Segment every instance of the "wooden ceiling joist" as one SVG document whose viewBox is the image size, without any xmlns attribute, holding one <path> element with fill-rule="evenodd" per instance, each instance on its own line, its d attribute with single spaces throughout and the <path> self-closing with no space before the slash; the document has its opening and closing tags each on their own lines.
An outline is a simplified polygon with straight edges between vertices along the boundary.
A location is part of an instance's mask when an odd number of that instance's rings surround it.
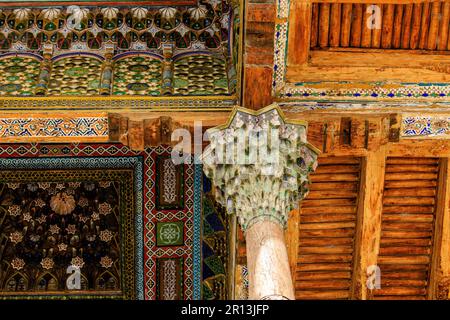
<svg viewBox="0 0 450 320">
<path fill-rule="evenodd" d="M 325 48 L 329 47 L 336 48 L 356 47 L 365 48 L 400 49 L 414 50 L 418 49 L 425 50 L 449 50 L 450 43 L 446 42 L 448 38 L 449 16 L 449 2 L 436 2 L 412 3 L 402 4 L 394 1 L 390 3 L 378 4 L 380 18 L 379 27 L 369 28 L 366 25 L 375 11 L 370 10 L 371 3 L 358 3 L 312 3 L 311 39 L 320 39 L 320 41 L 311 41 L 311 48 Z"/>
</svg>

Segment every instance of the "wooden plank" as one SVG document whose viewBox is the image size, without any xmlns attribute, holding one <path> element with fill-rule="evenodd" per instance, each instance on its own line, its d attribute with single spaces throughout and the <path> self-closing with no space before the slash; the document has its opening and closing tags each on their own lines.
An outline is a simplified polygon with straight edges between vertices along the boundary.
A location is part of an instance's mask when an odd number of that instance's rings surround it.
<svg viewBox="0 0 450 320">
<path fill-rule="evenodd" d="M 386 197 L 408 197 L 412 196 L 427 197 L 431 197 L 435 196 L 436 192 L 435 188 L 417 188 L 409 189 L 400 188 L 396 189 L 388 189 L 384 191 L 385 198 Z"/>
<path fill-rule="evenodd" d="M 347 215 L 337 214 L 320 214 L 316 215 L 304 215 L 302 218 L 302 222 L 307 223 L 318 223 L 331 222 L 329 223 L 338 222 L 347 222 L 354 221 L 356 217 L 356 216 L 351 214 Z"/>
<path fill-rule="evenodd" d="M 428 299 L 439 299 L 447 300 L 450 298 L 449 294 L 450 278 L 450 192 L 450 169 L 449 158 L 444 158 L 440 160 L 440 169 L 437 202 L 434 241 L 432 260 L 431 266 L 430 283 L 428 294 Z"/>
<path fill-rule="evenodd" d="M 302 208 L 312 207 L 327 206 L 346 206 L 355 205 L 356 203 L 356 199 L 349 199 L 345 198 L 343 199 L 331 199 L 311 200 L 307 199 L 302 201 Z"/>
<path fill-rule="evenodd" d="M 408 4 L 406 5 L 405 6 L 404 13 L 402 25 L 401 48 L 404 49 L 409 49 L 410 47 L 410 41 L 411 31 L 412 17 L 414 4 Z"/>
<path fill-rule="evenodd" d="M 306 290 L 334 290 L 339 289 L 344 290 L 349 287 L 350 280 L 333 280 L 329 279 L 331 280 L 318 280 L 300 281 L 295 284 L 296 289 L 301 291 Z"/>
<path fill-rule="evenodd" d="M 361 37 L 363 25 L 363 5 L 359 4 L 353 4 L 353 18 L 351 27 L 350 46 L 355 47 L 359 47 L 361 44 Z"/>
<path fill-rule="evenodd" d="M 392 288 L 386 287 L 388 288 L 376 290 L 376 294 L 380 296 L 389 295 L 413 295 L 411 296 L 420 295 L 424 295 L 426 294 L 426 290 L 422 288 L 414 288 L 390 287 Z"/>
<path fill-rule="evenodd" d="M 393 26 L 392 47 L 393 48 L 397 49 L 401 47 L 401 40 L 402 26 L 403 12 L 404 6 L 402 5 L 395 5 L 395 10 Z"/>
<path fill-rule="evenodd" d="M 329 182 L 323 183 L 317 182 L 311 184 L 309 189 L 312 191 L 323 190 L 334 190 L 338 189 L 343 192 L 346 191 L 357 191 L 356 188 L 355 184 L 351 182 Z"/>
<path fill-rule="evenodd" d="M 336 271 L 332 272 L 328 271 L 329 272 L 304 272 L 298 273 L 302 280 L 308 280 L 312 279 L 316 280 L 325 279 L 347 279 L 351 278 L 351 274 L 350 272 L 340 271 Z"/>
<path fill-rule="evenodd" d="M 338 237 L 336 238 L 344 237 L 349 237 L 353 236 L 354 232 L 355 231 L 351 228 L 348 228 L 344 229 L 338 229 L 316 230 L 303 230 L 300 235 L 304 238 L 331 237 L 329 238 Z"/>
<path fill-rule="evenodd" d="M 430 15 L 431 9 L 430 11 L 431 6 L 429 2 L 424 2 L 423 4 L 422 11 L 422 15 L 420 31 L 419 44 L 418 48 L 421 49 L 425 49 L 427 44 L 429 27 L 430 27 Z"/>
<path fill-rule="evenodd" d="M 411 165 L 419 165 L 418 168 L 422 165 L 432 165 L 436 166 L 438 164 L 438 160 L 437 159 L 429 158 L 413 158 L 395 157 L 392 157 L 388 158 L 386 163 L 389 164 Z"/>
<path fill-rule="evenodd" d="M 356 213 L 356 210 L 354 205 L 350 205 L 352 206 L 338 206 L 316 207 L 302 207 L 301 210 L 302 215 L 312 215 L 324 213 L 352 214 Z"/>
<path fill-rule="evenodd" d="M 297 299 L 301 300 L 302 299 L 347 299 L 349 295 L 348 290 L 342 290 L 324 291 L 302 290 L 301 291 L 297 291 L 296 298 Z"/>
<path fill-rule="evenodd" d="M 380 250 L 380 256 L 386 256 L 405 255 L 428 255 L 431 253 L 431 249 L 428 247 L 381 247 Z"/>
<path fill-rule="evenodd" d="M 415 205 L 419 206 L 424 205 L 434 205 L 435 201 L 434 197 L 391 197 L 389 198 L 384 198 L 383 200 L 383 204 L 386 205 Z"/>
<path fill-rule="evenodd" d="M 355 253 L 354 273 L 351 298 L 365 300 L 371 295 L 366 285 L 367 279 L 367 270 L 369 266 L 376 265 L 378 256 L 381 232 L 382 203 L 384 182 L 384 175 L 386 163 L 385 150 L 383 147 L 379 150 L 369 152 L 367 158 L 363 160 L 362 173 L 362 177 L 360 193 L 360 203 L 358 211 L 358 225 L 355 242 Z"/>
<path fill-rule="evenodd" d="M 430 246 L 432 240 L 428 239 L 398 239 L 386 238 L 384 239 L 383 240 L 383 244 L 382 242 L 381 247 L 397 246 L 408 246 L 406 247 L 415 246 Z"/>
<path fill-rule="evenodd" d="M 431 240 L 432 232 L 430 231 L 383 231 L 382 234 L 384 238 L 388 238 L 407 239 L 426 238 L 430 238 Z"/>
<path fill-rule="evenodd" d="M 352 222 L 341 222 L 339 223 L 305 223 L 307 224 L 302 223 L 301 226 L 302 231 L 305 230 L 320 230 L 335 229 L 354 228 L 356 223 Z"/>
<path fill-rule="evenodd" d="M 319 4 L 313 2 L 312 7 L 311 26 L 310 45 L 311 48 L 317 47 L 318 43 L 318 34 L 319 14 Z"/>
<path fill-rule="evenodd" d="M 418 223 L 422 222 L 426 222 L 430 223 L 434 221 L 434 216 L 431 214 L 388 214 L 384 212 L 382 218 L 383 221 L 398 222 L 414 222 Z M 386 191 L 385 189 L 385 193 L 386 195 Z"/>
<path fill-rule="evenodd" d="M 333 3 L 332 5 L 331 3 L 330 22 L 330 27 L 329 46 L 332 47 L 338 47 L 340 43 L 341 20 L 341 4 L 337 3 Z"/>
<path fill-rule="evenodd" d="M 407 48 L 413 49 L 417 49 L 419 45 L 419 41 L 421 25 L 422 9 L 422 4 L 420 3 L 415 3 L 413 8 L 412 19 L 411 33 L 409 47 Z"/>
<path fill-rule="evenodd" d="M 314 184 L 314 182 L 333 181 L 358 181 L 359 179 L 359 174 L 357 173 L 345 173 L 333 174 L 329 173 L 331 174 L 321 174 L 311 175 L 311 180 Z"/>
<path fill-rule="evenodd" d="M 289 43 L 294 45 L 288 46 L 288 64 L 298 65 L 306 63 L 308 59 L 308 55 L 310 46 L 312 10 L 311 3 L 309 2 L 292 1 L 289 22 L 291 32 L 288 33 L 289 40 L 288 38 Z"/>
<path fill-rule="evenodd" d="M 437 42 L 439 26 L 440 11 L 441 7 L 441 2 L 434 2 L 431 6 L 431 11 L 430 24 L 426 48 L 430 50 L 435 50 L 437 46 Z"/>
<path fill-rule="evenodd" d="M 384 12 L 382 24 L 381 46 L 383 48 L 390 48 L 392 47 L 392 43 L 394 30 L 394 21 L 395 5 L 393 4 L 385 4 L 383 10 Z"/>
<path fill-rule="evenodd" d="M 359 164 L 360 162 L 359 158 L 351 157 L 322 157 L 324 156 L 318 158 L 319 167 L 321 165 L 329 165 L 327 164 L 333 165 L 352 164 Z"/>
<path fill-rule="evenodd" d="M 308 199 L 338 199 L 355 197 L 357 196 L 357 192 L 350 191 L 345 189 L 343 190 L 334 190 L 316 191 L 312 193 L 309 194 Z"/>
<path fill-rule="evenodd" d="M 354 257 L 350 254 L 317 254 L 313 253 L 315 254 L 303 254 L 299 255 L 298 260 L 298 262 L 302 264 L 315 263 L 347 263 L 351 263 Z"/>
<path fill-rule="evenodd" d="M 398 180 L 400 181 L 387 181 L 386 184 L 386 188 L 401 188 L 420 187 L 432 187 L 436 186 L 436 181 L 434 180 L 408 180 L 404 181 Z"/>
<path fill-rule="evenodd" d="M 379 256 L 378 258 L 378 262 L 380 265 L 385 264 L 428 264 L 430 261 L 430 257 L 425 255 L 421 256 L 397 256 L 399 257 L 393 256 Z"/>
<path fill-rule="evenodd" d="M 432 173 L 438 172 L 438 166 L 434 164 L 430 165 L 414 165 L 402 164 L 400 165 L 392 165 L 387 168 L 387 172 L 434 172 Z"/>
<path fill-rule="evenodd" d="M 330 17 L 330 4 L 326 3 L 321 5 L 320 4 L 319 17 L 319 46 L 322 47 L 328 47 L 329 43 L 329 39 Z"/>
<path fill-rule="evenodd" d="M 370 18 L 371 14 L 370 9 L 367 13 L 367 9 L 370 5 L 365 4 L 363 7 L 363 13 L 361 39 L 361 43 L 360 47 L 367 48 L 371 47 L 372 29 L 368 28 L 367 23 L 367 22 Z"/>
<path fill-rule="evenodd" d="M 300 237 L 299 244 L 300 247 L 307 246 L 326 246 L 345 245 L 349 246 L 353 245 L 353 239 L 351 238 L 333 238 L 311 239 L 312 238 L 307 239 L 302 237 Z M 304 217 L 301 218 L 304 219 Z"/>
<path fill-rule="evenodd" d="M 381 28 L 376 28 L 372 29 L 372 40 L 371 47 L 374 48 L 380 48 L 381 44 L 382 27 L 382 26 L 384 23 L 384 9 L 382 4 L 377 4 L 377 5 L 380 10 L 380 14 L 379 18 L 381 21 L 379 22 L 381 27 Z"/>
<path fill-rule="evenodd" d="M 439 31 L 439 39 L 437 49 L 440 50 L 447 50 L 448 33 L 449 29 L 450 13 L 450 2 L 448 1 L 442 3 L 442 14 L 440 26 Z"/>
<path fill-rule="evenodd" d="M 348 47 L 350 43 L 350 34 L 352 19 L 352 4 L 343 4 L 342 7 L 342 21 L 341 25 L 340 42 L 340 46 L 343 47 Z"/>
<path fill-rule="evenodd" d="M 295 279 L 296 274 L 295 272 L 297 264 L 298 256 L 299 241 L 300 219 L 300 214 L 299 210 L 294 210 L 289 213 L 289 216 L 286 233 L 285 231 L 286 244 L 288 255 L 290 268 L 292 277 L 295 283 L 296 277 Z"/>
<path fill-rule="evenodd" d="M 406 173 L 392 173 L 388 172 L 387 174 L 386 172 L 386 180 L 431 180 L 436 179 L 436 174 L 434 173 L 412 173 L 414 172 Z"/>
<path fill-rule="evenodd" d="M 264 66 L 248 66 L 244 68 L 244 103 L 244 107 L 252 109 L 258 109 L 266 106 L 271 104 L 273 100 L 271 92 L 272 88 L 272 68 Z"/>
<path fill-rule="evenodd" d="M 324 174 L 332 172 L 333 173 L 352 173 L 359 172 L 359 165 L 353 165 L 333 164 L 328 165 L 320 164 L 314 173 L 315 174 Z"/>
<path fill-rule="evenodd" d="M 351 271 L 351 266 L 347 263 L 335 263 L 331 264 L 325 263 L 327 264 L 319 263 L 313 263 L 309 264 L 298 264 L 297 269 L 297 279 L 300 279 L 299 276 L 301 277 L 301 273 L 307 271 L 305 272 L 316 271 L 337 271 L 341 272 L 346 271 Z"/>
</svg>

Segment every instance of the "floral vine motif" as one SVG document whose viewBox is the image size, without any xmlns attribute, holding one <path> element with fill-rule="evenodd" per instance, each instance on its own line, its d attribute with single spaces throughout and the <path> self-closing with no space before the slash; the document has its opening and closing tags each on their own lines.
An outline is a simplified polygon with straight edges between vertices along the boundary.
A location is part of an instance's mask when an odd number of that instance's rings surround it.
<svg viewBox="0 0 450 320">
<path fill-rule="evenodd" d="M 12 189 L 13 190 L 17 189 L 20 185 L 20 183 L 7 183 L 8 188 Z"/>
<path fill-rule="evenodd" d="M 25 265 L 25 261 L 23 259 L 19 258 L 15 258 L 11 261 L 11 265 L 13 269 L 17 270 L 21 270 L 23 269 Z"/>
<path fill-rule="evenodd" d="M 29 212 L 25 212 L 27 213 L 24 213 L 23 218 L 24 221 L 30 222 L 32 219 L 32 217 L 30 213 Z"/>
<path fill-rule="evenodd" d="M 77 229 L 75 225 L 71 224 L 69 224 L 67 228 L 66 226 L 66 230 L 68 234 L 70 234 L 74 235 L 76 233 Z"/>
<path fill-rule="evenodd" d="M 106 256 L 105 256 L 101 258 L 100 263 L 103 268 L 109 268 L 113 265 L 113 261 L 110 257 Z"/>
<path fill-rule="evenodd" d="M 99 205 L 99 214 L 102 215 L 107 215 L 111 213 L 112 211 L 112 209 L 109 203 L 103 203 Z"/>
<path fill-rule="evenodd" d="M 60 230 L 60 227 L 57 225 L 50 225 L 49 230 L 51 234 L 59 234 Z"/>
<path fill-rule="evenodd" d="M 40 263 L 43 269 L 49 270 L 53 268 L 54 266 L 54 262 L 52 258 L 47 258 L 49 257 L 42 259 L 42 261 Z"/>
<path fill-rule="evenodd" d="M 8 212 L 10 215 L 15 217 L 20 215 L 22 211 L 20 206 L 16 205 L 13 205 L 8 208 Z"/>
<path fill-rule="evenodd" d="M 109 230 L 104 230 L 100 232 L 100 236 L 99 236 L 102 241 L 107 242 L 111 241 L 113 239 L 114 235 L 114 233 L 113 233 Z"/>
<path fill-rule="evenodd" d="M 46 182 L 38 182 L 39 189 L 40 188 L 44 190 L 48 189 L 49 187 L 50 189 L 50 183 Z"/>
<path fill-rule="evenodd" d="M 42 208 L 42 207 L 46 206 L 46 203 L 41 199 L 39 198 L 35 200 L 35 205 Z"/>
<path fill-rule="evenodd" d="M 12 243 L 17 244 L 21 242 L 22 242 L 23 238 L 23 237 L 22 233 L 21 233 L 17 231 L 16 231 L 12 233 L 11 233 L 9 238 Z"/>
<path fill-rule="evenodd" d="M 72 258 L 71 260 L 71 264 L 76 267 L 80 268 L 84 268 L 83 267 L 85 263 L 84 260 L 80 257 L 77 256 L 77 257 Z"/>
<path fill-rule="evenodd" d="M 88 200 L 84 197 L 80 197 L 78 201 L 78 205 L 81 207 L 87 207 L 89 205 Z"/>
</svg>

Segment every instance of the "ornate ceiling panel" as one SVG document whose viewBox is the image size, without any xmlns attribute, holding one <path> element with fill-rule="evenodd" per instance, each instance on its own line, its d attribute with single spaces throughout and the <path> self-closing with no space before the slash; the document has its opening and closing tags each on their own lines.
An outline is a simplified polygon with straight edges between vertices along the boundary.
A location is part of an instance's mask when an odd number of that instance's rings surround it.
<svg viewBox="0 0 450 320">
<path fill-rule="evenodd" d="M 236 88 L 239 82 L 239 3 L 219 0 L 201 0 L 197 1 L 164 1 L 164 7 L 158 2 L 138 3 L 125 1 L 111 6 L 107 0 L 103 6 L 95 7 L 82 1 L 74 3 L 46 2 L 36 6 L 16 7 L 13 2 L 9 7 L 5 4 L 0 11 L 0 68 L 4 71 L 0 77 L 0 95 L 5 97 L 0 103 L 5 108 L 14 105 L 31 107 L 51 103 L 26 100 L 15 100 L 15 97 L 52 96 L 114 96 L 119 100 L 124 96 L 167 96 L 168 101 L 174 98 L 179 106 L 188 106 L 197 102 L 177 99 L 183 96 L 203 96 L 207 99 L 212 96 L 221 96 L 223 103 L 229 105 L 235 103 L 238 92 Z M 168 104 L 151 100 L 140 105 Z M 69 100 L 60 100 L 58 107 L 66 107 Z M 75 107 L 85 105 L 82 101 L 72 101 Z M 97 103 L 93 103 L 91 108 L 96 108 Z M 122 106 L 129 107 L 125 101 Z"/>
</svg>

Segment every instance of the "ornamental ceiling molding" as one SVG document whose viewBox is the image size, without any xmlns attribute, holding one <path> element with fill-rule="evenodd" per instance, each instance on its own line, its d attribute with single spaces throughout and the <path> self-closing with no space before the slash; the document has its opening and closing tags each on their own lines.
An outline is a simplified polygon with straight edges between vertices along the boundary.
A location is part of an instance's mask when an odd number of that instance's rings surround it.
<svg viewBox="0 0 450 320">
<path fill-rule="evenodd" d="M 0 97 L 0 106 L 3 110 L 40 111 L 46 110 L 50 111 L 61 110 L 85 110 L 124 111 L 143 111 L 152 112 L 175 111 L 230 111 L 235 104 L 235 100 L 225 96 L 185 97 L 168 97 L 132 96 L 108 97 L 88 96 L 80 97 L 60 96 L 58 97 Z"/>
<path fill-rule="evenodd" d="M 146 5 L 157 6 L 166 5 L 174 6 L 195 5 L 197 2 L 197 0 L 155 0 L 147 1 L 125 0 L 120 0 L 118 1 L 110 0 L 90 1 L 88 0 L 70 1 L 62 0 L 49 0 L 45 1 L 37 0 L 28 0 L 24 1 L 14 0 L 6 1 L 2 0 L 0 3 L 0 7 L 37 7 L 63 5 L 65 6 L 70 5 L 87 5 L 85 4 L 100 6 L 110 6 L 133 5 Z"/>
<path fill-rule="evenodd" d="M 450 97 L 450 84 L 446 83 L 401 83 L 394 88 L 387 84 L 375 82 L 368 82 L 360 83 L 343 81 L 312 83 L 306 82 L 290 83 L 286 81 L 288 39 L 290 4 L 290 0 L 277 0 L 276 5 L 277 14 L 276 14 L 274 42 L 274 59 L 273 72 L 272 93 L 275 97 L 277 101 L 294 100 L 300 101 L 317 100 L 319 99 L 325 101 L 337 100 L 353 102 L 358 101 L 388 101 L 393 102 L 408 99 L 409 102 L 414 101 L 443 101 Z M 354 87 L 360 84 L 360 88 Z"/>
<path fill-rule="evenodd" d="M 27 114 L 26 116 L 22 114 L 8 114 L 0 117 L 0 142 L 5 143 L 12 142 L 16 143 L 25 142 L 37 142 L 41 141 L 52 142 L 105 142 L 109 141 L 109 132 L 108 115 L 105 111 L 104 113 L 91 113 L 83 115 L 77 115 L 36 113 Z"/>
<path fill-rule="evenodd" d="M 0 51 L 29 51 L 36 52 L 41 51 L 44 43 L 54 43 L 56 51 L 103 50 L 105 42 L 112 41 L 115 45 L 118 52 L 129 50 L 159 50 L 164 43 L 173 42 L 176 49 L 185 50 L 199 50 L 228 51 L 227 43 L 231 37 L 233 18 L 233 8 L 226 2 L 213 0 L 199 2 L 195 7 L 76 7 L 78 6 L 39 8 L 8 8 L 0 9 Z"/>
</svg>

